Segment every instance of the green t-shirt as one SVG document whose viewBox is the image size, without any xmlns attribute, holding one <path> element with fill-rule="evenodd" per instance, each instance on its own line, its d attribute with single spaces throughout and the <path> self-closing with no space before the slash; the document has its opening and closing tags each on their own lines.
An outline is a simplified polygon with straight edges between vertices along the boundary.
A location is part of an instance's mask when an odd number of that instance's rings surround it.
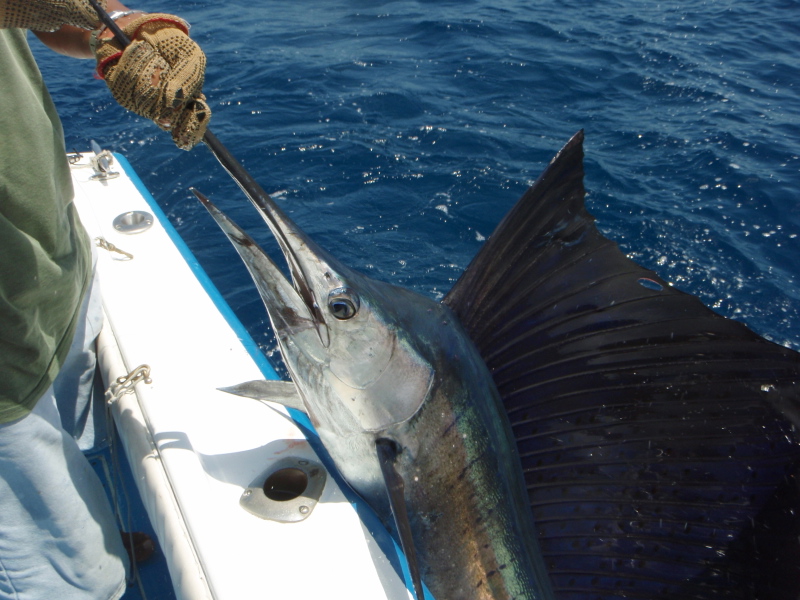
<svg viewBox="0 0 800 600">
<path fill-rule="evenodd" d="M 72 202 L 73 191 L 60 120 L 27 43 L 25 30 L 0 28 L 0 424 L 24 417 L 53 382 L 70 347 L 80 306 L 91 274 L 90 243 Z"/>
</svg>

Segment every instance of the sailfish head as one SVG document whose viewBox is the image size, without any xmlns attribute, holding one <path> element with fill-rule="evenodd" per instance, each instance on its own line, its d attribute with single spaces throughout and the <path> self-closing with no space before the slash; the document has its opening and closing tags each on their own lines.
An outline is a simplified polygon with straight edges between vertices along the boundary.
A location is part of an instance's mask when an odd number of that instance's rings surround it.
<svg viewBox="0 0 800 600">
<path fill-rule="evenodd" d="M 424 402 L 432 381 L 433 373 L 425 345 L 405 334 L 416 326 L 419 316 L 442 311 L 439 304 L 404 289 L 371 279 L 345 266 L 317 245 L 265 194 L 254 203 L 273 233 L 284 255 L 291 275 L 288 279 L 257 243 L 198 191 L 193 190 L 233 244 L 249 270 L 263 300 L 278 340 L 284 360 L 315 427 L 343 436 L 382 431 L 411 417 Z M 427 310 L 419 310 L 420 304 L 427 305 Z"/>
</svg>

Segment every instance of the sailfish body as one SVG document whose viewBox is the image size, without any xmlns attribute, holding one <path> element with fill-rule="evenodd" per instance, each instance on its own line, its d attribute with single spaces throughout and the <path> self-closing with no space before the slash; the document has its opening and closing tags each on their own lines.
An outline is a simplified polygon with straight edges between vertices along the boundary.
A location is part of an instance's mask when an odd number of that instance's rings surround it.
<svg viewBox="0 0 800 600">
<path fill-rule="evenodd" d="M 288 257 L 296 288 L 283 278 L 276 266 L 254 242 L 205 198 L 198 196 L 237 247 L 264 299 L 284 359 L 305 410 L 342 477 L 401 539 L 420 600 L 423 580 L 435 598 L 539 600 L 552 597 L 536 538 L 515 443 L 497 389 L 483 360 L 449 307 L 410 291 L 363 276 L 340 264 L 299 232 L 275 206 L 266 215 Z"/>
<path fill-rule="evenodd" d="M 250 238 L 198 194 L 246 262 L 263 298 L 299 399 L 343 477 L 397 534 L 408 558 L 418 597 L 422 579 L 438 600 L 557 598 L 567 600 L 626 598 L 797 598 L 800 593 L 800 361 L 796 352 L 764 340 L 739 323 L 721 317 L 628 259 L 598 232 L 584 206 L 582 132 L 572 139 L 504 219 L 442 303 L 353 272 L 318 248 L 265 194 L 248 194 L 271 228 L 288 261 L 293 280 L 289 282 Z"/>
</svg>

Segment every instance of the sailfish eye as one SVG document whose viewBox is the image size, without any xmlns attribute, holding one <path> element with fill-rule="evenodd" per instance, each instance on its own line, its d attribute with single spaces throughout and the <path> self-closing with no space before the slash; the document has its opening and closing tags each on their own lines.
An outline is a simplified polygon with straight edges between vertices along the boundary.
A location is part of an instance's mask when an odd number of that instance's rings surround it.
<svg viewBox="0 0 800 600">
<path fill-rule="evenodd" d="M 338 288 L 331 291 L 328 298 L 328 307 L 335 318 L 339 320 L 347 320 L 355 316 L 359 309 L 360 303 L 357 295 L 347 288 Z"/>
</svg>

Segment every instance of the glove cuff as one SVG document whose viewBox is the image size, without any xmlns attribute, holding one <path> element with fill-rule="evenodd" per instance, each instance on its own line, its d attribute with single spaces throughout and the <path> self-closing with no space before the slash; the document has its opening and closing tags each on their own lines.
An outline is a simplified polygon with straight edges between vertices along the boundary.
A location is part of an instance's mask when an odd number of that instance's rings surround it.
<svg viewBox="0 0 800 600">
<path fill-rule="evenodd" d="M 93 29 L 99 26 L 100 22 L 99 16 L 88 0 L 1 0 L 0 5 L 0 28 L 20 28 L 46 32 L 54 31 L 65 25 L 70 25 L 84 29 Z M 107 0 L 97 0 L 101 7 L 105 10 Z"/>
</svg>

